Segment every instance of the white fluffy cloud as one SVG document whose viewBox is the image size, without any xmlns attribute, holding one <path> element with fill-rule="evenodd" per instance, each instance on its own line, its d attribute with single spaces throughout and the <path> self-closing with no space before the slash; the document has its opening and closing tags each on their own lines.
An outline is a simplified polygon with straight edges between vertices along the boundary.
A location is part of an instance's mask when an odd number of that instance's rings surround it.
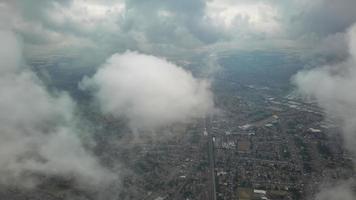
<svg viewBox="0 0 356 200">
<path fill-rule="evenodd" d="M 335 65 L 326 66 L 306 71 L 299 72 L 295 77 L 295 82 L 301 92 L 307 96 L 316 99 L 322 108 L 323 107 L 328 113 L 328 114 L 339 119 L 344 130 L 344 137 L 348 148 L 356 154 L 356 95 L 355 91 L 356 85 L 356 25 L 348 32 L 349 40 L 349 58 L 343 62 Z"/>
<path fill-rule="evenodd" d="M 305 97 L 315 99 L 318 103 L 326 112 L 330 116 L 336 119 L 340 124 L 342 128 L 342 133 L 347 149 L 356 157 L 356 95 L 355 91 L 356 85 L 356 24 L 345 34 L 338 34 L 326 39 L 323 50 L 329 52 L 335 52 L 337 49 L 339 54 L 345 51 L 342 47 L 346 48 L 348 51 L 348 58 L 340 63 L 325 66 L 299 72 L 294 78 L 294 82 L 297 86 L 299 90 Z M 315 197 L 316 200 L 332 200 L 336 199 L 343 200 L 351 200 L 356 198 L 356 195 L 352 184 L 355 180 L 352 178 L 346 183 L 337 184 L 334 186 L 323 188 Z M 347 45 L 345 45 L 345 36 L 347 41 Z"/>
<path fill-rule="evenodd" d="M 0 30 L 0 38 L 1 44 L 7 44 L 0 47 L 0 119 L 0 184 L 14 184 L 28 186 L 35 186 L 38 180 L 36 175 L 60 176 L 73 178 L 80 183 L 94 183 L 98 184 L 111 180 L 112 174 L 101 166 L 94 157 L 84 148 L 78 135 L 81 131 L 76 128 L 76 118 L 74 112 L 75 104 L 68 95 L 64 93 L 50 94 L 38 78 L 30 71 L 24 69 L 21 65 L 21 48 L 14 34 L 10 31 Z"/>
<path fill-rule="evenodd" d="M 91 88 L 104 113 L 111 114 L 115 116 L 124 116 L 128 118 L 132 127 L 141 129 L 162 127 L 177 122 L 184 122 L 196 117 L 203 117 L 213 110 L 213 105 L 212 94 L 209 88 L 209 83 L 203 80 L 195 79 L 190 73 L 166 60 L 152 56 L 140 54 L 136 52 L 127 52 L 123 54 L 116 54 L 109 58 L 105 64 L 101 66 L 95 75 L 91 78 L 84 79 L 81 86 L 86 89 Z"/>
</svg>

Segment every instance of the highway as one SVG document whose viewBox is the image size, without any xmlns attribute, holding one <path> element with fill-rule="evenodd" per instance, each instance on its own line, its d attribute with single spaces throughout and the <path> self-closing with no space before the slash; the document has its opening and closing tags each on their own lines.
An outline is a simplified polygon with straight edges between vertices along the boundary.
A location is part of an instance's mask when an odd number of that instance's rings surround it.
<svg viewBox="0 0 356 200">
<path fill-rule="evenodd" d="M 207 132 L 208 142 L 208 151 L 209 165 L 211 177 L 211 181 L 210 187 L 211 185 L 210 192 L 211 192 L 210 197 L 211 200 L 215 200 L 217 199 L 216 192 L 216 183 L 215 164 L 214 145 L 214 138 L 211 133 L 210 120 L 212 120 L 208 116 L 205 120 L 205 127 L 206 133 L 205 131 L 204 136 Z"/>
</svg>

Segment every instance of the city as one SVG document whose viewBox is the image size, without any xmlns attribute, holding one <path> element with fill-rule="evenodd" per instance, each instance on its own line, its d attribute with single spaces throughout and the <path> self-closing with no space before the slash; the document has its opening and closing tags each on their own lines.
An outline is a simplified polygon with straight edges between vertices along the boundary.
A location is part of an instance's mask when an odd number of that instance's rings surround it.
<svg viewBox="0 0 356 200">
<path fill-rule="evenodd" d="M 0 200 L 356 200 L 356 0 L 113 0 L 0 0 Z"/>
</svg>

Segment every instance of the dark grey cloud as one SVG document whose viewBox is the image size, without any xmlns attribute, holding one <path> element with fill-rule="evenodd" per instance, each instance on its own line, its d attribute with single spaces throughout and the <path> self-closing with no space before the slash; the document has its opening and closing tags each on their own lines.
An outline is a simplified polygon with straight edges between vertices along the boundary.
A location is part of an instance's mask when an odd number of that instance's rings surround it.
<svg viewBox="0 0 356 200">
<path fill-rule="evenodd" d="M 160 55 L 179 53 L 212 46 L 222 48 L 224 43 L 234 43 L 247 49 L 250 43 L 258 43 L 263 47 L 267 43 L 294 45 L 296 49 L 302 44 L 315 46 L 330 35 L 342 32 L 355 21 L 355 15 L 353 11 L 355 0 L 343 0 L 336 2 L 329 0 L 306 1 L 302 0 L 283 1 L 263 0 L 242 1 L 222 0 L 198 0 L 194 1 L 154 0 L 145 1 L 133 0 L 112 0 L 100 1 L 68 0 L 64 1 L 52 0 L 48 1 L 40 0 L 31 0 L 27 1 L 8 1 L 4 3 L 11 6 L 11 18 L 16 19 L 12 26 L 24 37 L 25 45 L 28 44 L 32 56 L 43 56 L 43 54 L 59 54 L 63 55 L 72 54 L 80 55 L 85 60 L 90 60 L 93 55 L 97 55 L 94 60 L 102 60 L 116 52 L 123 52 L 128 49 Z M 84 56 L 83 48 L 92 56 Z"/>
<path fill-rule="evenodd" d="M 313 32 L 324 36 L 341 32 L 345 32 L 352 24 L 356 22 L 356 12 L 355 14 L 356 1 L 352 0 L 340 0 L 336 1 L 330 0 L 320 0 L 313 4 L 313 2 L 306 10 L 300 11 L 300 16 L 295 16 L 300 18 L 295 20 L 298 22 L 300 20 L 301 25 L 304 31 L 309 32 Z"/>
</svg>

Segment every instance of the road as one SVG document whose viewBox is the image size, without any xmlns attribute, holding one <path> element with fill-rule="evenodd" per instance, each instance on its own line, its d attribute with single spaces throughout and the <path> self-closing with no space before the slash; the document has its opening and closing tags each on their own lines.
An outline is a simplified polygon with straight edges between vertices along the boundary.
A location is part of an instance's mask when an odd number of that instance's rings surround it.
<svg viewBox="0 0 356 200">
<path fill-rule="evenodd" d="M 211 191 L 210 197 L 211 200 L 215 200 L 217 199 L 216 192 L 216 181 L 215 164 L 214 145 L 214 138 L 212 134 L 211 133 L 211 126 L 210 121 L 211 121 L 210 117 L 207 117 L 205 120 L 205 127 L 206 133 L 204 133 L 204 136 L 207 132 L 208 142 L 208 153 L 209 163 L 211 178 L 211 187 L 210 191 Z"/>
</svg>

